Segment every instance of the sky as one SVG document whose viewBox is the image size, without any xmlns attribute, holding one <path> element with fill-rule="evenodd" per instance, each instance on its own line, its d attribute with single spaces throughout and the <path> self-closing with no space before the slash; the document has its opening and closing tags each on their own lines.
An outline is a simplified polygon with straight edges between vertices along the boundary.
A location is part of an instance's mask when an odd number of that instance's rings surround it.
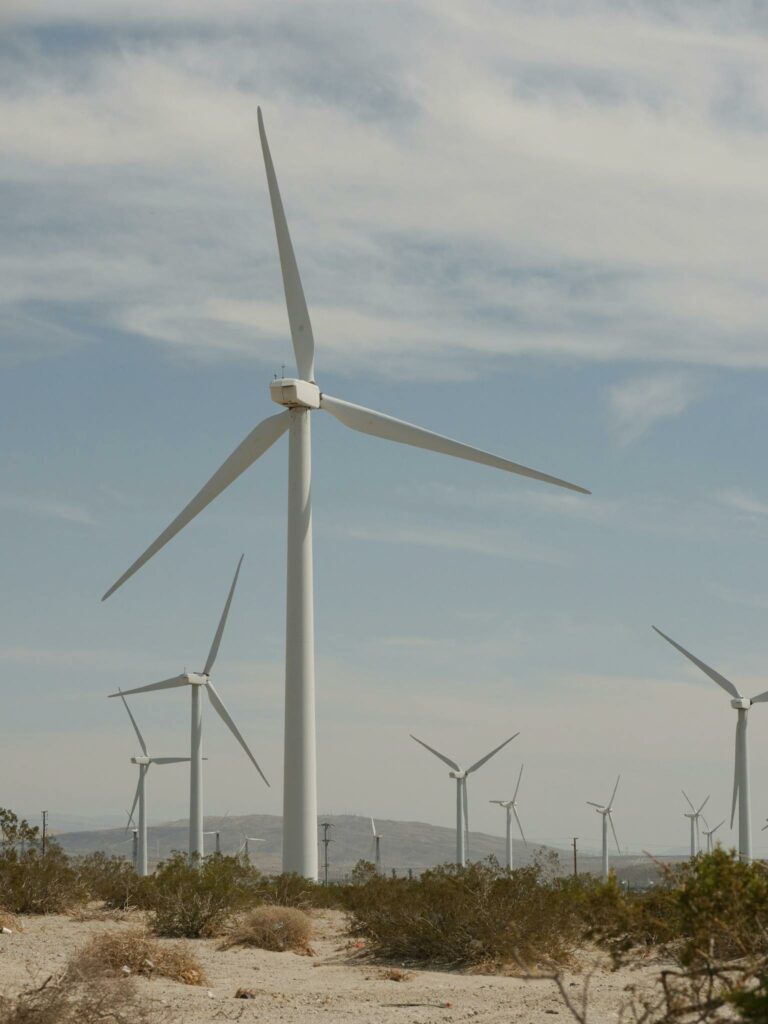
<svg viewBox="0 0 768 1024">
<path fill-rule="evenodd" d="M 268 381 L 294 367 L 255 114 L 262 107 L 314 329 L 320 388 L 588 487 L 591 497 L 353 433 L 322 413 L 313 416 L 319 811 L 452 824 L 455 796 L 444 766 L 410 739 L 410 732 L 462 763 L 471 763 L 518 729 L 521 735 L 470 779 L 470 827 L 501 834 L 504 813 L 487 801 L 509 796 L 524 762 L 519 811 L 530 840 L 597 849 L 601 820 L 585 802 L 606 800 L 620 772 L 614 820 L 624 850 L 686 850 L 685 790 L 715 824 L 730 813 L 735 716 L 724 693 L 650 630 L 654 623 L 753 696 L 768 688 L 764 659 L 768 351 L 768 17 L 758 4 L 683 2 L 305 2 L 5 1 L 0 14 L 0 433 L 0 652 L 5 706 L 0 727 L 0 804 L 31 814 L 119 815 L 133 797 L 135 741 L 123 709 L 106 694 L 203 666 L 239 554 L 246 559 L 213 679 L 272 784 L 267 790 L 218 718 L 205 715 L 207 813 L 281 813 L 287 443 L 284 439 L 104 605 L 98 599 L 259 421 L 275 412 Z M 185 755 L 188 745 L 188 695 L 175 691 L 136 697 L 131 705 L 154 754 Z M 749 714 L 756 854 L 767 855 L 768 711 L 760 704 Z M 187 815 L 187 775 L 174 765 L 150 775 L 150 820 Z"/>
</svg>

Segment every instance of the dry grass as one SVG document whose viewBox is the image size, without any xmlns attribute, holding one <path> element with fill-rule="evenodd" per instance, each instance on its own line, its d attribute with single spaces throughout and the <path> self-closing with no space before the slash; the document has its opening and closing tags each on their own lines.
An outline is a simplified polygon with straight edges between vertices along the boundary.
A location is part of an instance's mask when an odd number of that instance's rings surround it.
<svg viewBox="0 0 768 1024">
<path fill-rule="evenodd" d="M 0 908 L 0 929 L 6 928 L 14 932 L 19 932 L 23 931 L 23 927 L 20 918 L 9 911 Z"/>
<path fill-rule="evenodd" d="M 201 965 L 184 942 L 161 943 L 143 931 L 136 929 L 128 929 L 121 931 L 97 936 L 69 963 L 68 976 L 86 978 L 102 976 L 139 975 L 150 978 L 156 975 L 189 985 L 206 985 L 207 981 Z"/>
<path fill-rule="evenodd" d="M 293 907 L 273 906 L 260 906 L 238 917 L 230 927 L 220 948 L 227 949 L 236 946 L 249 946 L 277 952 L 290 951 L 306 955 L 313 955 L 309 943 L 312 933 L 312 922 L 305 913 Z"/>
<path fill-rule="evenodd" d="M 66 973 L 56 976 L 49 976 L 42 984 L 31 987 L 14 997 L 0 995 L 0 1024 L 151 1024 L 158 1024 L 163 1018 L 157 1014 L 156 1008 L 138 1002 L 136 990 L 131 980 L 98 977 L 82 978 Z"/>
</svg>

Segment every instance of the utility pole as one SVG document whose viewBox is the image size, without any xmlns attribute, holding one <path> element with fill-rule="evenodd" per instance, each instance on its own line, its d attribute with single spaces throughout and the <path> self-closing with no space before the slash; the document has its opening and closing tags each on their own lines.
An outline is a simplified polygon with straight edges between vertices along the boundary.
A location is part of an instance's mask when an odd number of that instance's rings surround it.
<svg viewBox="0 0 768 1024">
<path fill-rule="evenodd" d="M 327 888 L 328 882 L 328 850 L 329 844 L 334 841 L 329 836 L 329 830 L 335 826 L 331 823 L 327 822 L 321 822 L 320 826 L 324 831 L 323 837 L 321 841 L 324 847 L 324 884 Z"/>
<path fill-rule="evenodd" d="M 573 853 L 573 873 L 574 877 L 578 877 L 577 856 L 577 841 L 578 837 L 574 837 L 572 841 Z"/>
<path fill-rule="evenodd" d="M 41 811 L 42 817 L 42 855 L 44 858 L 46 854 L 47 836 L 47 823 L 48 811 L 46 810 Z"/>
</svg>

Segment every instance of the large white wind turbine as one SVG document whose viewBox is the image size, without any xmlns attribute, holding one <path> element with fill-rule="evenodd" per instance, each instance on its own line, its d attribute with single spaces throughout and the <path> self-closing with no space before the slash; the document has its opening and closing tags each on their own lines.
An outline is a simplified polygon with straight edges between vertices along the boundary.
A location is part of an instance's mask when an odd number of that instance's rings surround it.
<svg viewBox="0 0 768 1024">
<path fill-rule="evenodd" d="M 177 517 L 103 596 L 107 598 L 276 442 L 287 431 L 289 435 L 288 468 L 288 506 L 283 823 L 283 871 L 317 878 L 316 823 L 317 819 L 311 489 L 311 454 L 310 411 L 323 410 L 351 429 L 383 439 L 464 459 L 587 494 L 584 488 L 375 411 L 331 397 L 315 384 L 314 337 L 260 110 L 258 121 L 298 377 L 276 379 L 270 383 L 271 398 L 285 410 L 262 421 L 239 445 Z"/>
<path fill-rule="evenodd" d="M 261 769 L 214 687 L 210 677 L 219 649 L 244 556 L 241 555 L 205 666 L 201 673 L 188 672 L 162 681 L 109 695 L 111 697 L 188 686 L 191 693 L 190 819 L 189 826 L 189 856 L 192 861 L 201 859 L 204 853 L 203 829 L 202 752 L 202 709 L 200 691 L 205 690 L 211 705 L 233 734 L 267 785 L 269 784 Z"/>
<path fill-rule="evenodd" d="M 713 837 L 715 832 L 725 823 L 725 818 L 717 825 L 714 828 L 710 829 L 705 816 L 702 816 L 705 826 L 704 833 L 707 843 L 707 854 L 713 853 L 714 849 L 714 842 Z"/>
<path fill-rule="evenodd" d="M 737 711 L 737 720 L 735 740 L 735 753 L 734 782 L 730 826 L 733 828 L 737 799 L 739 810 L 739 828 L 738 832 L 739 856 L 741 860 L 750 861 L 752 857 L 751 815 L 749 789 L 747 730 L 747 712 L 752 704 L 768 701 L 768 690 L 752 698 L 742 697 L 735 685 L 729 680 L 703 662 L 654 626 L 654 630 L 727 692 L 731 697 L 731 707 Z"/>
<path fill-rule="evenodd" d="M 468 836 L 469 832 L 468 817 L 467 777 L 484 764 L 519 734 L 519 731 L 506 740 L 468 768 L 462 770 L 457 763 L 411 734 L 411 738 L 431 752 L 453 770 L 449 772 L 449 777 L 455 779 L 457 784 L 456 797 L 456 812 L 457 816 L 456 831 L 456 863 L 462 867 L 466 865 L 468 854 Z"/>
<path fill-rule="evenodd" d="M 383 835 L 377 832 L 374 820 L 371 816 L 372 835 L 374 846 L 374 862 L 377 874 L 381 872 L 381 839 Z"/>
<path fill-rule="evenodd" d="M 596 803 L 588 800 L 587 804 L 596 808 L 597 813 L 602 814 L 602 875 L 603 879 L 607 879 L 609 874 L 609 865 L 608 842 L 607 831 L 609 823 L 616 844 L 617 852 L 621 853 L 620 847 L 612 818 L 613 803 L 620 780 L 620 775 L 619 775 L 609 801 L 606 805 Z"/>
<path fill-rule="evenodd" d="M 133 820 L 133 814 L 138 802 L 138 825 L 134 832 L 134 865 L 138 874 L 143 876 L 148 875 L 147 816 L 146 778 L 151 764 L 168 764 L 188 762 L 190 757 L 153 757 L 149 755 L 146 744 L 122 691 L 118 691 L 131 721 L 142 751 L 142 755 L 131 757 L 131 762 L 139 767 L 138 783 L 133 803 L 128 813 L 129 827 Z"/>
<path fill-rule="evenodd" d="M 499 805 L 506 809 L 506 866 L 510 871 L 513 867 L 513 847 L 511 835 L 511 818 L 513 814 L 517 823 L 521 837 L 527 848 L 527 841 L 524 835 L 523 829 L 518 815 L 516 802 L 524 766 L 522 764 L 512 800 L 507 801 L 501 800 L 489 800 L 490 803 Z"/>
<path fill-rule="evenodd" d="M 700 852 L 700 830 L 699 819 L 705 806 L 710 798 L 709 794 L 697 810 L 684 790 L 680 790 L 691 809 L 691 812 L 684 812 L 684 816 L 690 819 L 690 855 L 692 859 Z"/>
</svg>

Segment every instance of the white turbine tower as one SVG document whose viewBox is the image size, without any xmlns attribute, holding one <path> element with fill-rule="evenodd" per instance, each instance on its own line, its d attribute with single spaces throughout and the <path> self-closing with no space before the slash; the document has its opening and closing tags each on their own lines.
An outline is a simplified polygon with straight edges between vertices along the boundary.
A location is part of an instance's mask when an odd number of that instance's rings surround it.
<svg viewBox="0 0 768 1024">
<path fill-rule="evenodd" d="M 216 830 L 212 830 L 203 832 L 203 836 L 215 836 L 215 847 L 214 851 L 216 855 L 221 853 L 220 836 L 220 831 Z"/>
<path fill-rule="evenodd" d="M 374 820 L 371 816 L 372 835 L 374 846 L 374 862 L 377 874 L 381 872 L 381 839 L 383 835 L 377 832 Z"/>
<path fill-rule="evenodd" d="M 142 755 L 131 757 L 131 762 L 139 767 L 138 783 L 133 803 L 128 814 L 130 824 L 133 820 L 133 814 L 138 802 L 138 825 L 134 832 L 134 866 L 139 875 L 144 876 L 148 874 L 147 819 L 147 811 L 146 778 L 151 764 L 170 764 L 188 762 L 190 757 L 153 757 L 149 756 L 146 744 L 122 691 L 118 691 L 131 721 L 142 751 Z"/>
<path fill-rule="evenodd" d="M 511 820 L 513 813 L 522 839 L 527 848 L 527 843 L 517 810 L 517 798 L 523 771 L 523 766 L 522 764 L 512 800 L 507 801 L 501 800 L 490 800 L 489 802 L 505 808 L 506 812 L 506 830 L 505 834 L 506 842 L 506 866 L 510 871 L 513 867 L 513 847 L 511 835 Z"/>
<path fill-rule="evenodd" d="M 691 809 L 691 813 L 685 811 L 684 816 L 690 819 L 690 855 L 692 859 L 700 852 L 700 831 L 699 820 L 702 810 L 710 798 L 709 794 L 697 810 L 685 792 L 686 791 L 680 790 Z"/>
<path fill-rule="evenodd" d="M 180 675 L 155 683 L 110 695 L 112 697 L 172 688 L 189 686 L 191 694 L 190 818 L 189 827 L 189 856 L 191 861 L 202 858 L 204 852 L 203 829 L 202 752 L 202 709 L 200 691 L 204 690 L 213 708 L 231 731 L 267 785 L 269 783 L 214 687 L 210 678 L 219 649 L 243 559 L 241 555 L 205 666 L 201 673 L 184 672 Z"/>
<path fill-rule="evenodd" d="M 749 862 L 752 858 L 751 812 L 750 806 L 747 733 L 747 712 L 752 704 L 768 701 L 768 690 L 752 698 L 742 697 L 734 684 L 695 656 L 654 626 L 654 630 L 728 693 L 731 697 L 731 707 L 737 711 L 737 720 L 735 740 L 735 755 L 734 782 L 730 826 L 733 828 L 737 799 L 739 810 L 739 858 Z"/>
<path fill-rule="evenodd" d="M 275 443 L 287 430 L 289 434 L 288 469 L 288 508 L 283 827 L 283 871 L 317 878 L 316 822 L 317 818 L 311 488 L 311 454 L 310 411 L 323 410 L 351 429 L 383 439 L 471 461 L 587 494 L 586 489 L 378 412 L 329 396 L 315 384 L 313 332 L 260 111 L 258 120 L 298 378 L 279 378 L 270 383 L 271 398 L 285 409 L 257 425 L 174 520 L 103 596 L 105 600 Z"/>
<path fill-rule="evenodd" d="M 596 808 L 597 813 L 602 814 L 602 878 L 607 880 L 609 873 L 608 836 L 607 837 L 608 822 L 613 835 L 618 853 L 621 853 L 620 847 L 612 818 L 613 803 L 620 780 L 620 775 L 619 775 L 612 794 L 609 801 L 606 805 L 596 803 L 588 800 L 587 804 Z"/>
<path fill-rule="evenodd" d="M 519 731 L 506 740 L 468 768 L 462 770 L 457 763 L 411 734 L 411 738 L 431 752 L 452 769 L 448 776 L 455 779 L 457 784 L 456 797 L 456 813 L 457 817 L 456 830 L 456 863 L 462 867 L 466 865 L 468 854 L 468 836 L 469 832 L 468 817 L 467 777 L 484 764 L 519 734 Z"/>
<path fill-rule="evenodd" d="M 713 853 L 714 849 L 714 842 L 713 837 L 715 832 L 725 823 L 725 818 L 717 825 L 714 828 L 710 829 L 705 816 L 701 815 L 705 825 L 704 833 L 707 843 L 707 854 Z"/>
</svg>

